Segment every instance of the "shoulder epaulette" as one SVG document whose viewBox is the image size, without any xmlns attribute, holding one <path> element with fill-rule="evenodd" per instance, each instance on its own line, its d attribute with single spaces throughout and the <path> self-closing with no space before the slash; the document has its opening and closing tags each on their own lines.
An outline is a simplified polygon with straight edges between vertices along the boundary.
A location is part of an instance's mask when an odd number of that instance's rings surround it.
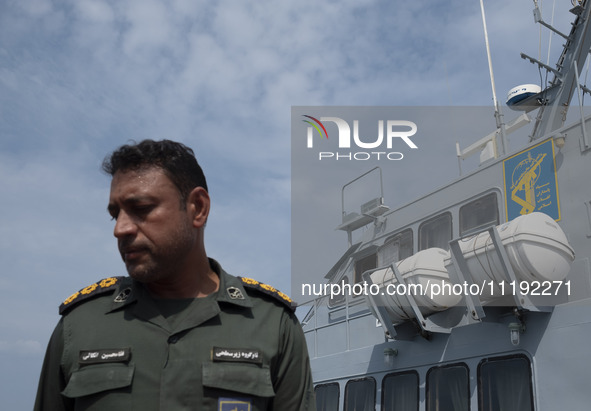
<svg viewBox="0 0 591 411">
<path fill-rule="evenodd" d="M 280 302 L 286 306 L 292 311 L 296 310 L 297 305 L 290 297 L 271 286 L 257 281 L 253 279 L 244 277 L 238 277 L 242 282 L 244 286 L 250 289 L 254 289 L 272 297 Z"/>
<path fill-rule="evenodd" d="M 109 277 L 86 287 L 73 294 L 62 303 L 59 308 L 59 313 L 64 314 L 67 310 L 81 302 L 101 294 L 114 290 L 124 277 Z"/>
</svg>

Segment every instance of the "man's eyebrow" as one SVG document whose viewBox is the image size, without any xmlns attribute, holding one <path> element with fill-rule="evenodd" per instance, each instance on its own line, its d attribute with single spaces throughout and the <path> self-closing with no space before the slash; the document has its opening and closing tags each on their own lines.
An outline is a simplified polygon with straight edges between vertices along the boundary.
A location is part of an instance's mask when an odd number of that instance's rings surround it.
<svg viewBox="0 0 591 411">
<path fill-rule="evenodd" d="M 107 207 L 107 212 L 112 216 L 116 214 L 116 211 L 120 208 L 114 204 L 110 203 Z"/>
</svg>

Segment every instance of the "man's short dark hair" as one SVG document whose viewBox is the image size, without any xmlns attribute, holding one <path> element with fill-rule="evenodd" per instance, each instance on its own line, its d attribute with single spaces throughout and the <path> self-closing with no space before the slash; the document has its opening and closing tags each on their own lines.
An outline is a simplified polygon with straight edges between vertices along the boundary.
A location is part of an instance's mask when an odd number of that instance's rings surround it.
<svg viewBox="0 0 591 411">
<path fill-rule="evenodd" d="M 196 159 L 192 149 L 181 143 L 168 140 L 156 141 L 147 139 L 137 143 L 123 145 L 105 158 L 102 165 L 103 171 L 113 176 L 119 171 L 123 172 L 154 167 L 160 167 L 179 190 L 182 199 L 186 200 L 190 192 L 196 187 L 202 187 L 207 191 L 207 183 L 203 172 Z"/>
</svg>

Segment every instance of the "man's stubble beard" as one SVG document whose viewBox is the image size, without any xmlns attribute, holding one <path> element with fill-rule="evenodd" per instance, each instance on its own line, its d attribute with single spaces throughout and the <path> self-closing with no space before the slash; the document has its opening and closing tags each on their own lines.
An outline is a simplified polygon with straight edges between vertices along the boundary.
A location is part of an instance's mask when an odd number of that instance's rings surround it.
<svg viewBox="0 0 591 411">
<path fill-rule="evenodd" d="M 146 253 L 138 264 L 129 264 L 125 263 L 129 276 L 144 284 L 171 279 L 180 271 L 182 266 L 188 255 L 193 249 L 195 239 L 191 225 L 184 224 L 178 228 L 177 232 L 171 235 L 172 238 L 168 241 L 166 246 L 161 246 L 159 250 L 155 250 L 153 245 L 148 247 Z"/>
</svg>

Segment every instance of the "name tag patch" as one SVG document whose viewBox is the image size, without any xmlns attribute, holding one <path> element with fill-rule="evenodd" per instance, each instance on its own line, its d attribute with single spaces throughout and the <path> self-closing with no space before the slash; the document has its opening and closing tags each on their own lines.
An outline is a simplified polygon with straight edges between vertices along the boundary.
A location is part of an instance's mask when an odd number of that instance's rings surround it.
<svg viewBox="0 0 591 411">
<path fill-rule="evenodd" d="M 122 348 L 120 349 L 110 349 L 88 350 L 80 351 L 79 356 L 79 363 L 82 364 L 109 363 L 114 362 L 127 362 L 130 358 L 131 352 L 131 348 Z"/>
<path fill-rule="evenodd" d="M 240 362 L 246 362 L 258 364 L 263 364 L 263 359 L 262 355 L 259 350 L 253 349 L 224 348 L 221 347 L 213 347 L 213 361 Z"/>
<path fill-rule="evenodd" d="M 251 411 L 251 403 L 250 399 L 238 398 L 219 398 L 218 403 L 218 411 Z"/>
</svg>

